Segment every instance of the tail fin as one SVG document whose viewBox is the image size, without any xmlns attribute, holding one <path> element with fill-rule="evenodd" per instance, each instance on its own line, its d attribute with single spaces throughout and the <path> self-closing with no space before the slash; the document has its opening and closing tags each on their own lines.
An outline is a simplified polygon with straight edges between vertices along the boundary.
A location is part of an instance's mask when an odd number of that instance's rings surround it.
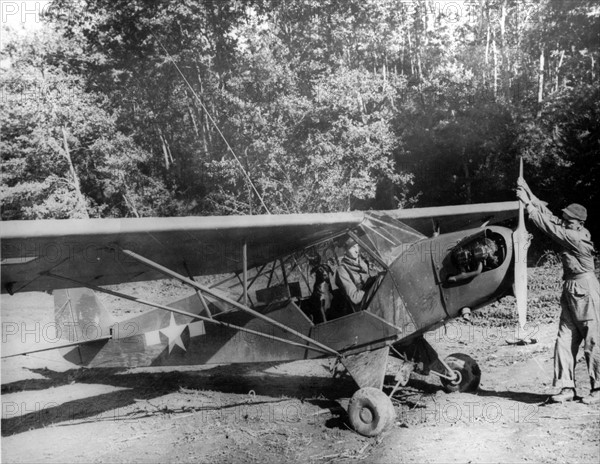
<svg viewBox="0 0 600 464">
<path fill-rule="evenodd" d="M 55 308 L 55 319 L 57 336 L 71 342 L 85 342 L 109 335 L 114 322 L 112 317 L 92 290 L 85 288 L 72 288 L 70 289 L 57 290 L 53 292 Z"/>
</svg>

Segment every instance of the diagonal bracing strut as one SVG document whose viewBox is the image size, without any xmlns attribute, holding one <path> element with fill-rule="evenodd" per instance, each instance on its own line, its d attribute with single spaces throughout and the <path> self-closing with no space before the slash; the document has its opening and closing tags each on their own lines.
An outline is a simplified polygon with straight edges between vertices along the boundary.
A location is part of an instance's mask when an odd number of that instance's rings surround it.
<svg viewBox="0 0 600 464">
<path fill-rule="evenodd" d="M 219 325 L 243 332 L 249 333 L 276 341 L 329 355 L 331 354 L 330 350 L 326 350 L 316 347 L 310 346 L 251 329 L 204 316 L 146 300 L 122 293 L 97 286 L 68 277 L 45 271 L 44 275 L 55 278 L 71 282 L 89 289 L 132 301 L 142 304 L 178 314 L 202 321 Z M 93 341 L 100 340 L 105 338 L 110 339 L 112 336 L 98 338 Z M 86 343 L 80 341 L 79 344 Z M 29 354 L 29 352 L 19 354 Z M 63 346 L 58 346 L 57 349 Z"/>
<path fill-rule="evenodd" d="M 119 248 L 121 252 L 141 263 L 192 287 L 193 288 L 206 293 L 249 314 L 285 331 L 325 351 L 334 356 L 341 357 L 341 354 L 335 350 L 285 325 L 244 305 L 234 300 L 219 294 L 211 289 L 148 259 L 132 251 Z"/>
</svg>

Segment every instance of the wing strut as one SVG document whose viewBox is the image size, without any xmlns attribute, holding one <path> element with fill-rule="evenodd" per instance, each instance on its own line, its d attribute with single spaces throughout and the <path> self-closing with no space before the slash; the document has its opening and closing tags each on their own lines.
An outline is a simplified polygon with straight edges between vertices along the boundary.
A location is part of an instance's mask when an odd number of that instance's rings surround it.
<svg viewBox="0 0 600 464">
<path fill-rule="evenodd" d="M 259 277 L 262 275 L 262 271 L 263 271 L 267 264 L 264 264 L 258 271 L 254 277 L 253 277 L 248 286 L 248 289 L 250 289 L 257 279 Z"/>
<path fill-rule="evenodd" d="M 206 293 L 220 300 L 252 315 L 301 339 L 309 343 L 326 351 L 332 355 L 340 357 L 341 354 L 329 347 L 293 329 L 238 302 L 218 293 L 213 291 L 209 288 L 194 281 L 182 275 L 141 256 L 136 253 L 129 250 L 120 249 L 124 254 L 162 273 L 178 280 L 198 290 Z"/>
<path fill-rule="evenodd" d="M 247 252 L 247 242 L 248 241 L 244 240 L 242 249 L 243 261 L 243 303 L 246 307 L 248 304 L 248 269 L 247 267 L 248 263 Z"/>
<path fill-rule="evenodd" d="M 324 349 L 314 346 L 308 346 L 303 344 L 251 329 L 222 321 L 212 318 L 210 318 L 175 308 L 141 299 L 133 296 L 100 287 L 61 275 L 46 272 L 44 275 L 55 278 L 65 280 L 90 289 L 96 291 L 108 294 L 120 298 L 126 299 L 138 303 L 178 314 L 202 321 L 219 325 L 243 332 L 248 333 L 284 343 L 329 355 L 333 353 L 340 357 L 342 356 L 330 348 Z M 88 343 L 88 341 L 80 341 L 71 345 Z M 89 342 L 101 340 L 105 337 L 101 337 L 97 339 L 89 340 Z M 53 347 L 56 348 L 61 348 L 72 344 Z M 28 354 L 32 352 L 19 353 L 22 354 Z M 110 335 L 105 338 L 112 338 Z"/>
<path fill-rule="evenodd" d="M 196 289 L 196 294 L 198 297 L 204 309 L 210 318 L 212 318 L 212 315 L 209 307 L 202 293 Z M 183 264 L 186 271 L 187 272 L 190 279 L 194 280 L 193 276 L 192 275 L 186 262 L 184 260 Z"/>
</svg>

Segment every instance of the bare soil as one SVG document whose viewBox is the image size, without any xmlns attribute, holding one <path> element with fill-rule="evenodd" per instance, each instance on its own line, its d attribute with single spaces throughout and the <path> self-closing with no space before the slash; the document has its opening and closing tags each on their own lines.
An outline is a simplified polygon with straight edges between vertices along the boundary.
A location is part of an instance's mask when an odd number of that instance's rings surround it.
<svg viewBox="0 0 600 464">
<path fill-rule="evenodd" d="M 540 318 L 524 333 L 538 341 L 526 346 L 508 345 L 505 340 L 514 336 L 514 320 L 508 318 L 505 325 L 485 324 L 485 309 L 472 325 L 458 322 L 429 334 L 427 338 L 443 357 L 460 351 L 478 360 L 483 373 L 479 392 L 446 394 L 435 377 L 414 376 L 394 397 L 397 416 L 394 425 L 377 438 L 363 438 L 348 427 L 345 408 L 357 387 L 348 375 L 333 376 L 329 360 L 271 364 L 132 369 L 74 369 L 54 351 L 2 359 L 2 462 L 80 463 L 85 462 L 161 462 L 260 463 L 303 462 L 435 463 L 462 462 L 557 462 L 600 463 L 600 405 L 587 406 L 579 402 L 550 404 L 547 397 L 556 391 L 551 385 L 553 348 L 557 327 L 556 289 L 544 288 L 532 297 L 548 308 L 546 318 Z M 51 337 L 53 297 L 43 294 L 2 296 L 3 355 L 44 343 L 44 337 Z M 180 289 L 139 285 L 130 291 L 148 296 L 152 292 L 167 300 Z M 582 352 L 577 368 L 578 396 L 587 395 L 590 387 Z M 116 317 L 127 317 L 141 309 L 122 305 L 111 306 Z M 390 360 L 387 383 L 393 384 L 394 364 Z M 489 318 L 501 318 L 499 308 L 488 309 Z"/>
</svg>

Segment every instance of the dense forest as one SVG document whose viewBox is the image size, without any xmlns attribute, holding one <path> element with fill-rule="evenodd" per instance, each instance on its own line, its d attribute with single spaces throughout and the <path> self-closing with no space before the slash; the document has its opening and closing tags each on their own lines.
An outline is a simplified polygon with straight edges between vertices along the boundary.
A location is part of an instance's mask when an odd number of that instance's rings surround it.
<svg viewBox="0 0 600 464">
<path fill-rule="evenodd" d="M 44 27 L 26 33 L 2 25 L 1 80 L 2 219 L 113 217 L 320 212 L 493 202 L 513 199 L 519 156 L 524 158 L 526 177 L 535 192 L 557 210 L 574 201 L 584 204 L 592 214 L 588 223 L 597 242 L 600 238 L 600 222 L 592 212 L 598 206 L 600 141 L 600 2 L 583 0 L 179 0 L 56 0 L 44 9 Z"/>
</svg>

